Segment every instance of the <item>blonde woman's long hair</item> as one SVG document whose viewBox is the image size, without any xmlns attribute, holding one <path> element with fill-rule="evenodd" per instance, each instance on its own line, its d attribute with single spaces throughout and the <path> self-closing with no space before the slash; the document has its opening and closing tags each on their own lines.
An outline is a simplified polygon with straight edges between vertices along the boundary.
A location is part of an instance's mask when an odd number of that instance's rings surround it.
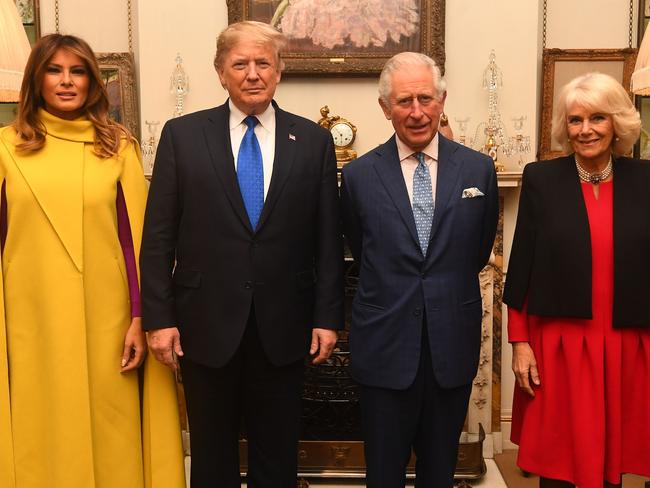
<svg viewBox="0 0 650 488">
<path fill-rule="evenodd" d="M 129 131 L 122 125 L 109 118 L 109 102 L 107 92 L 101 77 L 97 60 L 91 48 L 84 40 L 71 35 L 51 34 L 41 38 L 33 47 L 26 66 L 20 93 L 17 116 L 13 125 L 21 141 L 16 147 L 19 152 L 39 151 L 44 145 L 46 130 L 37 113 L 44 105 L 41 89 L 46 69 L 54 54 L 62 49 L 78 56 L 83 60 L 89 77 L 88 95 L 83 110 L 95 129 L 94 152 L 101 158 L 111 158 L 119 152 L 121 139 L 134 140 Z"/>
</svg>

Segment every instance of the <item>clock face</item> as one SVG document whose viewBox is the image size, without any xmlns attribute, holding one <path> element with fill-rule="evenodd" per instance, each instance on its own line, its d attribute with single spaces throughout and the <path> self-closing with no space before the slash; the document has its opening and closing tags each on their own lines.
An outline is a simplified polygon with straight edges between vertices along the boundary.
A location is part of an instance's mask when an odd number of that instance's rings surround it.
<svg viewBox="0 0 650 488">
<path fill-rule="evenodd" d="M 344 147 L 349 145 L 353 142 L 354 138 L 354 133 L 352 128 L 348 125 L 344 123 L 338 123 L 331 126 L 330 131 L 333 137 L 334 143 L 337 147 Z"/>
</svg>

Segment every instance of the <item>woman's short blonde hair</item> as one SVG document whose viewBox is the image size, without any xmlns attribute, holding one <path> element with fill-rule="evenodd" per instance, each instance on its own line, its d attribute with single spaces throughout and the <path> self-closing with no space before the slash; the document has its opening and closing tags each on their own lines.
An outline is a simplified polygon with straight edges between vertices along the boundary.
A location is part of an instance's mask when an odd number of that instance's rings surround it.
<svg viewBox="0 0 650 488">
<path fill-rule="evenodd" d="M 557 102 L 553 124 L 552 136 L 562 145 L 563 150 L 567 153 L 573 152 L 572 146 L 568 139 L 567 112 L 572 105 L 576 104 L 592 112 L 610 115 L 613 121 L 614 137 L 612 144 L 612 153 L 616 156 L 629 154 L 640 133 L 641 123 L 639 113 L 635 108 L 628 94 L 621 84 L 612 77 L 602 73 L 593 72 L 574 78 L 562 88 Z"/>
<path fill-rule="evenodd" d="M 287 43 L 286 37 L 280 32 L 268 24 L 256 21 L 241 21 L 230 25 L 221 32 L 217 40 L 217 49 L 214 60 L 214 67 L 218 72 L 221 68 L 226 57 L 230 50 L 241 41 L 251 41 L 263 45 L 268 45 L 272 47 L 276 55 L 277 67 L 280 71 L 284 68 L 284 64 L 281 58 L 281 54 Z"/>
</svg>

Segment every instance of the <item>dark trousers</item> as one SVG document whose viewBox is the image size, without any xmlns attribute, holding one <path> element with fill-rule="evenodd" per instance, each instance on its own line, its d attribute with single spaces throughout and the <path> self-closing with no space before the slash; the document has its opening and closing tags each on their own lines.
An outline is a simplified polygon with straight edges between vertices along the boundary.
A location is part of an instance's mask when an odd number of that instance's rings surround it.
<svg viewBox="0 0 650 488">
<path fill-rule="evenodd" d="M 365 442 L 364 447 L 367 470 L 367 488 L 400 488 L 405 486 L 407 465 L 413 448 L 417 459 L 415 488 L 452 488 L 456 463 L 459 438 L 466 415 L 471 389 L 471 384 L 448 390 L 439 386 L 434 376 L 427 335 L 424 327 L 419 366 L 413 385 L 404 390 L 394 390 L 360 385 L 360 398 L 362 425 Z"/>
<path fill-rule="evenodd" d="M 247 483 L 250 488 L 295 488 L 297 475 L 297 451 L 301 405 L 300 401 L 303 375 L 303 361 L 278 368 L 269 362 L 260 343 L 254 314 L 252 311 L 242 342 L 233 358 L 223 368 L 211 368 L 183 358 L 181 363 L 190 429 L 191 459 L 191 488 L 240 488 L 240 476 L 238 443 L 241 423 L 243 419 L 248 442 L 248 466 Z"/>
</svg>

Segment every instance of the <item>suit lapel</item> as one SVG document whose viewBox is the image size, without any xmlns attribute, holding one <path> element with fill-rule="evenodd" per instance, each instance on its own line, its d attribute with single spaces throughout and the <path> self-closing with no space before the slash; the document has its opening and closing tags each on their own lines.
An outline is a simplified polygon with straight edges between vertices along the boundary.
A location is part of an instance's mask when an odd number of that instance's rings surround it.
<svg viewBox="0 0 650 488">
<path fill-rule="evenodd" d="M 436 193 L 434 214 L 430 236 L 430 242 L 434 237 L 440 224 L 443 215 L 449 204 L 452 194 L 456 187 L 456 182 L 459 176 L 462 164 L 454 155 L 457 148 L 441 135 L 439 135 L 439 149 L 437 170 Z"/>
<path fill-rule="evenodd" d="M 562 164 L 558 166 L 557 175 L 557 180 L 555 183 L 555 191 L 559 198 L 563 195 L 566 199 L 563 218 L 573 223 L 573 227 L 578 231 L 582 232 L 582 237 L 585 242 L 590 242 L 590 232 L 588 215 L 581 182 L 578 175 L 576 166 L 574 156 L 568 156 L 563 158 Z"/>
<path fill-rule="evenodd" d="M 289 177 L 295 158 L 297 143 L 307 144 L 309 141 L 296 141 L 295 135 L 291 133 L 294 123 L 289 114 L 278 108 L 277 104 L 273 103 L 275 110 L 276 125 L 275 144 L 275 151 L 272 175 L 267 196 L 266 196 L 257 229 L 258 232 L 268 219 Z"/>
<path fill-rule="evenodd" d="M 235 212 L 244 225 L 249 231 L 253 232 L 245 207 L 237 178 L 230 137 L 228 101 L 225 104 L 209 112 L 207 121 L 203 127 L 203 132 L 210 155 L 211 162 L 229 200 Z"/>
<path fill-rule="evenodd" d="M 379 157 L 375 164 L 375 170 L 398 210 L 416 245 L 420 246 L 411 204 L 399 160 L 395 136 L 393 136 L 390 140 L 381 146 L 376 150 Z"/>
<path fill-rule="evenodd" d="M 638 213 L 636 207 L 638 204 L 637 200 L 638 195 L 634 192 L 616 191 L 622 188 L 636 188 L 635 180 L 638 176 L 631 165 L 614 158 L 613 161 L 615 178 L 613 180 L 613 202 L 614 216 L 622 216 L 623 220 Z M 616 242 L 618 236 L 616 231 L 619 223 L 615 217 L 614 222 L 614 238 Z M 617 248 L 615 244 L 614 249 Z"/>
</svg>

